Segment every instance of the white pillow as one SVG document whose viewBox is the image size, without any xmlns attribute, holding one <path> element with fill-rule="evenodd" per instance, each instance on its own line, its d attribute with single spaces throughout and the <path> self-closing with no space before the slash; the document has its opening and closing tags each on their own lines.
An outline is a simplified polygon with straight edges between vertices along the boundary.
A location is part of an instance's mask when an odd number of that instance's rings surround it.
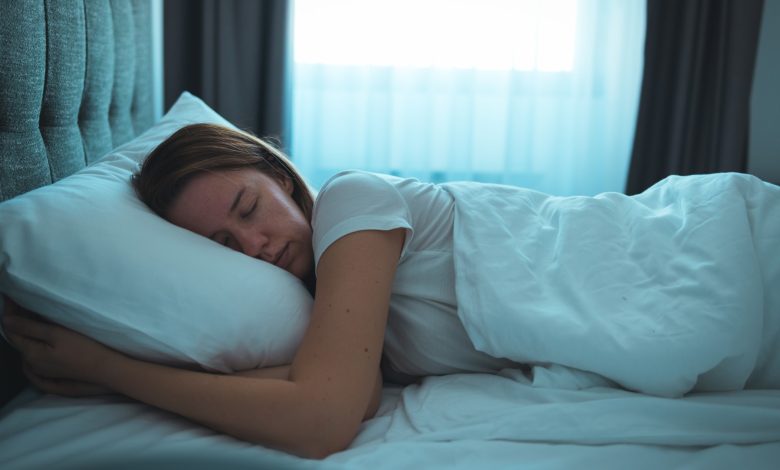
<svg viewBox="0 0 780 470">
<path fill-rule="evenodd" d="M 308 322 L 312 299 L 300 280 L 283 269 L 238 253 L 163 220 L 152 212 L 135 196 L 129 178 L 149 152 L 177 129 L 189 123 L 204 122 L 231 125 L 199 99 L 185 92 L 158 124 L 89 167 L 54 184 L 27 193 L 0 204 L 0 292 L 8 294 L 21 305 L 63 325 L 128 354 L 146 360 L 185 367 L 200 366 L 208 370 L 227 372 L 290 363 Z"/>
</svg>

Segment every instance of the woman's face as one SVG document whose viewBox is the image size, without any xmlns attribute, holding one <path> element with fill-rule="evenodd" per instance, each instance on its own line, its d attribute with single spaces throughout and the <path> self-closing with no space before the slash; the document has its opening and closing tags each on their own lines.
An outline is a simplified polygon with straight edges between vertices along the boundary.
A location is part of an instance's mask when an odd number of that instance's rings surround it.
<svg viewBox="0 0 780 470">
<path fill-rule="evenodd" d="M 173 204 L 168 214 L 169 220 L 173 223 L 250 256 L 276 265 L 302 279 L 307 279 L 313 268 L 312 232 L 310 225 L 302 211 L 291 197 L 294 185 L 290 179 L 280 182 L 254 168 L 201 174 L 188 183 Z"/>
</svg>

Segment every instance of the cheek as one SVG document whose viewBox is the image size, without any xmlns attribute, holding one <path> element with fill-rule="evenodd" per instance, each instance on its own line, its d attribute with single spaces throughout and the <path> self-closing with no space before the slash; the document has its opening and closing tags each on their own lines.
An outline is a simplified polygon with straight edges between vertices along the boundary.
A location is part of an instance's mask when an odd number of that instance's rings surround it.
<svg viewBox="0 0 780 470">
<path fill-rule="evenodd" d="M 300 208 L 296 205 L 293 209 L 291 218 L 293 229 L 297 234 L 297 238 L 301 240 L 306 240 L 311 246 L 312 234 L 312 230 L 310 222 L 306 218 Z"/>
<path fill-rule="evenodd" d="M 308 223 L 302 228 L 301 232 L 298 261 L 300 262 L 300 268 L 304 273 L 305 276 L 313 267 L 314 258 L 312 242 L 312 232 Z"/>
</svg>

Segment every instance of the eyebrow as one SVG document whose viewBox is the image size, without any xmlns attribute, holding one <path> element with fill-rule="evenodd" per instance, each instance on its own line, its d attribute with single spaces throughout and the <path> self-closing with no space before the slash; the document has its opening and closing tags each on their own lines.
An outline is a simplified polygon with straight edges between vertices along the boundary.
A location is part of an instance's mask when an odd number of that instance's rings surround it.
<svg viewBox="0 0 780 470">
<path fill-rule="evenodd" d="M 232 204 L 229 210 L 228 215 L 232 214 L 236 209 L 246 188 L 242 187 L 236 195 Z M 222 230 L 215 232 L 208 238 L 214 240 L 215 236 Z"/>
</svg>

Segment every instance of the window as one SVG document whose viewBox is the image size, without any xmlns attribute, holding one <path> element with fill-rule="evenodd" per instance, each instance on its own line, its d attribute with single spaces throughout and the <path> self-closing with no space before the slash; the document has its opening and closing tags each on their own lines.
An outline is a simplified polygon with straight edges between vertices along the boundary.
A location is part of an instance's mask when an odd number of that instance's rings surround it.
<svg viewBox="0 0 780 470">
<path fill-rule="evenodd" d="M 423 68 L 503 70 L 571 71 L 573 64 L 577 4 L 575 0 L 544 1 L 500 0 L 464 1 L 442 0 L 380 0 L 296 0 L 294 58 L 296 64 L 358 65 Z"/>
<path fill-rule="evenodd" d="M 316 188 L 339 169 L 357 168 L 419 178 L 428 181 L 471 180 L 515 184 L 557 194 L 584 194 L 623 189 L 638 103 L 644 33 L 644 0 L 296 0 L 294 10 L 293 132 L 291 153 L 296 163 Z"/>
</svg>

